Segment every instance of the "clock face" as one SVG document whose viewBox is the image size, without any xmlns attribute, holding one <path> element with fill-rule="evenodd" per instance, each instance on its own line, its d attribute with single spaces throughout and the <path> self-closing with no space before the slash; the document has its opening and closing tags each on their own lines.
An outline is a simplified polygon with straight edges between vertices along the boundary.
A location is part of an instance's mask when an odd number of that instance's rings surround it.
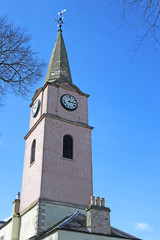
<svg viewBox="0 0 160 240">
<path fill-rule="evenodd" d="M 68 94 L 64 94 L 66 95 L 62 95 L 61 99 L 61 103 L 63 107 L 67 110 L 72 111 L 76 110 L 77 106 L 78 108 L 78 103 L 76 99 L 72 96 Z"/>
<path fill-rule="evenodd" d="M 37 100 L 33 103 L 32 110 L 32 116 L 35 118 L 37 115 L 39 110 L 40 104 L 40 100 L 39 99 Z"/>
</svg>

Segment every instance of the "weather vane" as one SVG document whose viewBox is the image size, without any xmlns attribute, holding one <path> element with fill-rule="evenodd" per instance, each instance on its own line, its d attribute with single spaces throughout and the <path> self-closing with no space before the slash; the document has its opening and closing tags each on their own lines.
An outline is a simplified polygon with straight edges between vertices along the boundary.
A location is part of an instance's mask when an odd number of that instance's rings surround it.
<svg viewBox="0 0 160 240">
<path fill-rule="evenodd" d="M 62 15 L 64 11 L 65 13 L 66 9 L 64 9 L 60 12 L 58 12 L 59 17 L 58 21 L 57 19 L 54 20 L 56 20 L 58 24 L 57 23 L 57 27 L 59 27 L 59 30 L 57 31 L 63 31 L 61 30 L 62 24 L 64 24 Z"/>
</svg>

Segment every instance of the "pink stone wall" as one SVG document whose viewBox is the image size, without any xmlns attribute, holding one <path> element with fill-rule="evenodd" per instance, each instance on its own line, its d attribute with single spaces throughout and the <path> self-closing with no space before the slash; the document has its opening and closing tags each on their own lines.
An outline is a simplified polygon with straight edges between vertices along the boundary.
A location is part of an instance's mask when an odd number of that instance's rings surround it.
<svg viewBox="0 0 160 240">
<path fill-rule="evenodd" d="M 91 131 L 90 129 L 78 126 L 51 118 L 47 118 L 45 126 L 44 156 L 43 164 L 42 177 L 42 188 L 41 197 L 59 201 L 73 203 L 83 205 L 88 205 L 90 201 L 90 197 L 93 193 L 92 184 L 92 170 L 91 147 Z M 67 134 L 72 135 L 73 139 L 73 161 L 62 157 L 63 141 L 63 136 Z"/>
<path fill-rule="evenodd" d="M 75 124 L 47 117 L 45 125 L 44 156 L 43 162 L 42 181 L 42 188 L 41 197 L 47 198 L 53 200 L 78 204 L 83 205 L 88 205 L 90 201 L 90 197 L 93 193 L 92 178 L 92 164 L 91 141 L 91 129 L 75 125 Z M 47 113 L 57 115 L 62 118 L 72 121 L 76 122 L 80 122 L 88 124 L 88 106 L 87 97 L 82 95 L 75 91 L 73 91 L 59 87 L 48 85 L 48 92 Z M 73 139 L 73 160 L 64 159 L 62 156 L 63 148 L 63 136 L 67 134 L 72 135 Z M 67 111 L 61 106 L 60 99 L 63 94 L 71 94 L 77 99 L 78 103 L 78 108 L 74 111 Z"/>
<path fill-rule="evenodd" d="M 24 210 L 32 203 L 40 197 L 41 179 L 42 165 L 43 151 L 44 131 L 44 120 L 42 120 L 40 124 L 37 127 L 26 140 L 26 144 L 24 162 L 23 174 L 22 185 L 21 196 L 20 213 Z M 31 149 L 32 143 L 35 138 L 36 142 L 35 162 L 30 165 L 31 151 Z"/>
<path fill-rule="evenodd" d="M 88 124 L 88 100 L 86 96 L 81 95 L 77 92 L 62 88 L 51 85 L 49 85 L 43 90 L 41 92 L 35 100 L 39 99 L 40 101 L 40 108 L 36 118 L 32 117 L 32 109 L 31 107 L 30 124 L 30 129 L 31 129 L 43 113 L 49 113 L 60 116 L 60 117 L 65 118 L 72 121 L 81 122 Z M 68 111 L 61 106 L 60 99 L 62 95 L 67 93 L 72 95 L 77 99 L 78 103 L 78 108 L 74 111 Z"/>
<path fill-rule="evenodd" d="M 73 91 L 67 89 L 67 90 L 63 88 L 50 85 L 48 87 L 48 95 L 47 112 L 53 114 L 57 115 L 63 118 L 73 121 L 77 121 L 82 122 L 88 124 L 88 105 L 87 100 L 88 100 L 86 96 L 81 95 L 77 92 Z M 73 96 L 77 99 L 78 103 L 78 108 L 74 111 L 68 111 L 61 106 L 60 99 L 63 94 L 69 94 Z"/>
<path fill-rule="evenodd" d="M 87 125 L 88 121 L 88 110 L 87 97 L 80 94 L 74 90 L 73 91 L 59 87 L 49 85 L 40 93 L 37 99 L 40 99 L 41 103 L 39 112 L 36 118 L 30 117 L 30 129 L 35 125 L 37 121 L 44 112 L 50 114 L 42 120 L 28 137 L 26 143 L 22 186 L 21 197 L 21 201 L 20 212 L 24 210 L 32 203 L 40 197 L 47 198 L 51 200 L 73 203 L 81 205 L 88 205 L 93 191 L 92 180 L 92 167 L 91 144 L 91 129 L 82 126 L 78 126 L 77 121 Z M 67 134 L 72 135 L 74 148 L 73 149 L 73 160 L 64 159 L 62 156 L 63 140 L 63 136 Z M 72 95 L 78 100 L 78 108 L 74 111 L 67 111 L 61 106 L 60 99 L 62 95 L 67 93 Z M 35 163 L 30 166 L 30 156 L 32 143 L 35 138 L 36 140 L 36 156 Z M 58 115 L 61 120 L 55 119 L 54 115 Z M 61 121 L 65 119 L 68 121 Z"/>
</svg>

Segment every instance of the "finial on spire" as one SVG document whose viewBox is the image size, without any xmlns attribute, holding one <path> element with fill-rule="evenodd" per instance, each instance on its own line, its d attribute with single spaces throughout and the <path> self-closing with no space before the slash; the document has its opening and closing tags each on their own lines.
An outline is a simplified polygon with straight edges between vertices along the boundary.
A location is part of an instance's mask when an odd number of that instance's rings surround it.
<svg viewBox="0 0 160 240">
<path fill-rule="evenodd" d="M 59 30 L 57 31 L 62 31 L 61 28 L 62 28 L 62 24 L 64 24 L 62 15 L 64 11 L 65 13 L 66 9 L 64 9 L 60 12 L 58 12 L 59 17 L 58 21 L 57 19 L 54 20 L 56 20 L 58 24 L 57 23 L 57 27 L 59 27 Z"/>
</svg>

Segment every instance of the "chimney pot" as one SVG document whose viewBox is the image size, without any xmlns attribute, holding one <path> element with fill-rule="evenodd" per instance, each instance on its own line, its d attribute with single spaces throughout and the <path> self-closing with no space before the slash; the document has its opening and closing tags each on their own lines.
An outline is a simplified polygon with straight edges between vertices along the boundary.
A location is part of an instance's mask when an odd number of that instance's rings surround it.
<svg viewBox="0 0 160 240">
<path fill-rule="evenodd" d="M 96 206 L 100 206 L 100 197 L 96 197 Z"/>
<path fill-rule="evenodd" d="M 20 200 L 20 192 L 17 192 L 17 197 L 15 198 Z"/>
<path fill-rule="evenodd" d="M 103 198 L 101 198 L 101 207 L 105 207 L 105 199 Z"/>
<path fill-rule="evenodd" d="M 91 196 L 91 205 L 95 205 L 95 196 Z"/>
</svg>

